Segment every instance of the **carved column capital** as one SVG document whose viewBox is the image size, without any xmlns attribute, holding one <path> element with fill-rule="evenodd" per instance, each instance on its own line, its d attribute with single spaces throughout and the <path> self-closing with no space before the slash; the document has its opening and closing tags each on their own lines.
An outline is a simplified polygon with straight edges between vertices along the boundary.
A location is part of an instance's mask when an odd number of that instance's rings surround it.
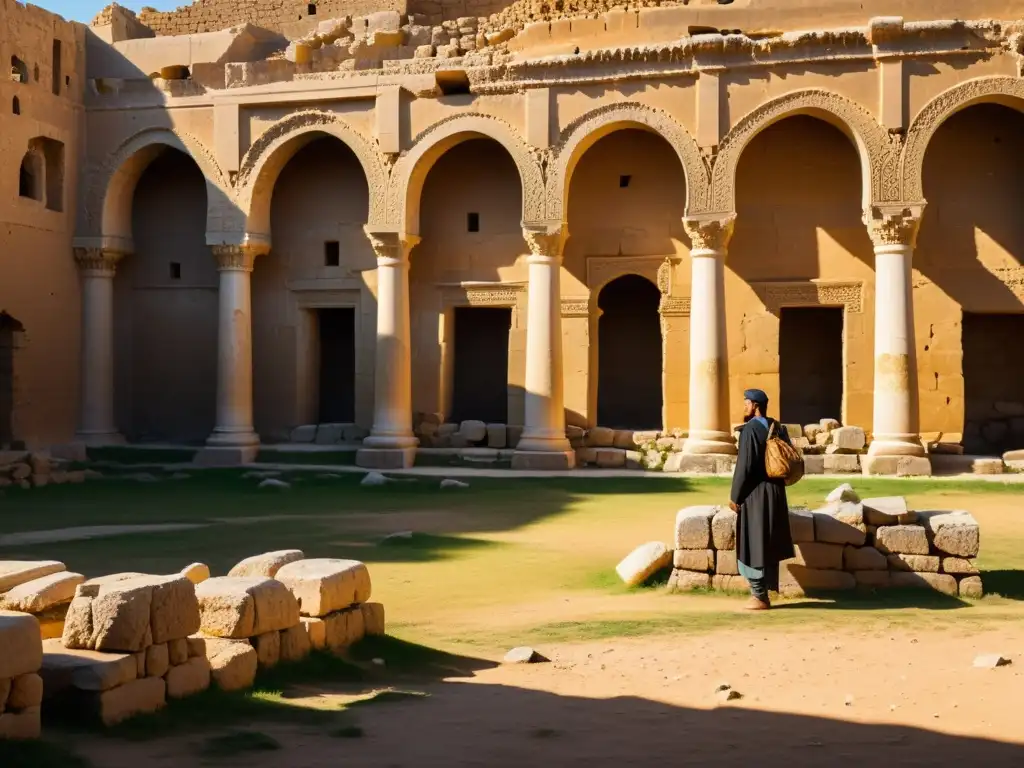
<svg viewBox="0 0 1024 768">
<path fill-rule="evenodd" d="M 251 272 L 254 266 L 254 262 L 257 256 L 264 255 L 270 250 L 264 244 L 220 244 L 210 246 L 219 271 L 238 271 Z"/>
<path fill-rule="evenodd" d="M 568 231 L 565 223 L 557 222 L 552 224 L 544 223 L 537 224 L 523 223 L 523 236 L 530 250 L 531 255 L 528 260 L 536 262 L 561 261 L 565 242 L 568 236 Z"/>
<path fill-rule="evenodd" d="M 863 220 L 875 248 L 890 246 L 906 246 L 911 248 L 915 246 L 923 211 L 923 205 L 885 207 L 873 206 L 864 211 Z"/>
<path fill-rule="evenodd" d="M 116 265 L 127 253 L 115 249 L 96 247 L 73 247 L 74 257 L 80 269 L 87 274 L 107 276 L 113 277 L 116 271 Z"/>
<path fill-rule="evenodd" d="M 367 228 L 365 230 L 377 258 L 378 266 L 396 266 L 408 263 L 409 252 L 422 240 L 418 236 L 410 234 L 392 231 L 378 231 Z"/>
<path fill-rule="evenodd" d="M 683 218 L 684 227 L 692 242 L 691 255 L 720 255 L 725 253 L 733 233 L 736 216 L 735 212 L 727 214 Z"/>
</svg>

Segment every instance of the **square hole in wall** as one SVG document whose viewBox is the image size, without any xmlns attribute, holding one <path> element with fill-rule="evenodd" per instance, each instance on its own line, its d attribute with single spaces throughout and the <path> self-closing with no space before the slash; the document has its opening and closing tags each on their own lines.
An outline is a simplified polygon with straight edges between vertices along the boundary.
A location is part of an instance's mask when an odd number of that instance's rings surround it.
<svg viewBox="0 0 1024 768">
<path fill-rule="evenodd" d="M 619 188 L 628 188 L 630 184 L 631 180 L 631 175 L 620 175 L 619 180 Z"/>
<path fill-rule="evenodd" d="M 70 85 L 70 76 L 65 76 L 65 86 L 69 87 Z"/>
<path fill-rule="evenodd" d="M 181 262 L 170 262 L 169 267 L 169 275 L 172 280 L 181 280 Z"/>
<path fill-rule="evenodd" d="M 479 232 L 480 230 L 479 213 L 475 212 L 469 212 L 467 215 L 467 232 Z"/>
<path fill-rule="evenodd" d="M 313 3 L 309 3 L 307 6 L 307 15 L 309 16 L 316 15 L 316 5 Z"/>
<path fill-rule="evenodd" d="M 340 266 L 340 246 L 338 241 L 325 241 L 324 246 L 324 262 L 325 266 L 332 267 Z"/>
</svg>

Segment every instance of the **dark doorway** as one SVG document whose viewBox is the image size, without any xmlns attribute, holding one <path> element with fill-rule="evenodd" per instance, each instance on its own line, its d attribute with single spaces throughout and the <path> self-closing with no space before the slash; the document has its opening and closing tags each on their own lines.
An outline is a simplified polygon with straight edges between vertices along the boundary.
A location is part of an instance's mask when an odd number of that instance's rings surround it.
<svg viewBox="0 0 1024 768">
<path fill-rule="evenodd" d="M 781 309 L 779 350 L 780 368 L 780 418 L 784 423 L 805 425 L 817 422 L 824 418 L 841 420 L 843 391 L 843 309 L 839 307 L 813 307 L 809 308 L 785 308 Z"/>
<path fill-rule="evenodd" d="M 353 308 L 318 309 L 318 323 L 320 354 L 318 423 L 352 423 L 355 419 L 355 312 Z"/>
<path fill-rule="evenodd" d="M 602 289 L 597 303 L 602 311 L 598 328 L 598 378 L 597 423 L 601 427 L 641 430 L 662 428 L 662 340 L 659 311 L 660 292 L 648 279 L 634 275 L 626 275 L 611 282 Z"/>
<path fill-rule="evenodd" d="M 511 314 L 511 308 L 475 308 L 459 307 L 454 310 L 454 370 L 451 420 L 455 422 L 466 420 L 478 420 L 490 423 L 506 423 L 508 412 L 508 348 Z"/>
<path fill-rule="evenodd" d="M 5 312 L 0 312 L 0 449 L 13 447 L 14 442 L 13 427 L 14 397 L 14 364 L 15 334 L 24 331 L 21 323 Z"/>
<path fill-rule="evenodd" d="M 1024 361 L 1017 352 L 1024 334 L 1024 315 L 1010 314 L 979 314 L 964 312 L 962 322 L 962 343 L 965 406 L 964 449 L 969 454 L 1001 454 L 1005 451 L 1024 448 Z"/>
</svg>

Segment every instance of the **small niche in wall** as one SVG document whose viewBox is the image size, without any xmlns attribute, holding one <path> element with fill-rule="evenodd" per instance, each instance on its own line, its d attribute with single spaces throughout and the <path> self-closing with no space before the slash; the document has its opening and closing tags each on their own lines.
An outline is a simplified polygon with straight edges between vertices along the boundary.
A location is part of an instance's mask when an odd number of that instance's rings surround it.
<svg viewBox="0 0 1024 768">
<path fill-rule="evenodd" d="M 631 180 L 631 175 L 620 175 L 619 180 L 619 188 L 628 188 L 630 184 Z"/>
<path fill-rule="evenodd" d="M 336 267 L 340 266 L 340 245 L 338 241 L 324 241 L 324 265 L 328 267 Z"/>
<path fill-rule="evenodd" d="M 20 115 L 21 113 L 20 102 L 17 96 L 14 96 L 12 102 L 12 113 L 15 115 Z"/>
<path fill-rule="evenodd" d="M 52 80 L 51 87 L 53 95 L 59 95 L 61 91 L 62 71 L 61 73 L 62 66 L 61 57 L 62 53 L 60 40 L 55 39 L 52 43 Z"/>
<path fill-rule="evenodd" d="M 40 76 L 39 67 L 38 65 L 34 65 L 33 70 L 33 81 L 38 82 Z"/>
<path fill-rule="evenodd" d="M 11 81 L 16 82 L 24 83 L 28 82 L 28 69 L 26 63 L 16 56 L 12 55 L 11 58 Z"/>
<path fill-rule="evenodd" d="M 19 171 L 19 197 L 37 200 L 41 199 L 41 178 L 42 170 L 39 156 L 30 150 L 22 159 Z"/>
<path fill-rule="evenodd" d="M 307 15 L 310 16 L 316 15 L 316 3 L 309 3 L 307 6 Z"/>
<path fill-rule="evenodd" d="M 181 262 L 169 262 L 169 271 L 170 279 L 175 280 L 181 280 Z"/>
<path fill-rule="evenodd" d="M 480 232 L 480 224 L 479 213 L 475 212 L 469 212 L 467 215 L 467 232 Z"/>
</svg>

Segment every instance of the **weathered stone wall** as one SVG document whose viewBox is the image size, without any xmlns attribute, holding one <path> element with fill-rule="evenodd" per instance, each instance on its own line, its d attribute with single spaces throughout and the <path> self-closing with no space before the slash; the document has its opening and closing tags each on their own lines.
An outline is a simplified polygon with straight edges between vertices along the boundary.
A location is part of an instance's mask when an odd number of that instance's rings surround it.
<svg viewBox="0 0 1024 768">
<path fill-rule="evenodd" d="M 82 95 L 85 82 L 84 29 L 38 7 L 0 0 L 0 61 L 5 69 L 0 82 L 0 373 L 0 450 L 5 444 L 32 447 L 65 442 L 72 438 L 77 419 L 79 342 L 79 293 L 76 269 L 71 250 L 80 168 Z M 55 43 L 59 43 L 59 61 L 55 56 Z"/>
</svg>

